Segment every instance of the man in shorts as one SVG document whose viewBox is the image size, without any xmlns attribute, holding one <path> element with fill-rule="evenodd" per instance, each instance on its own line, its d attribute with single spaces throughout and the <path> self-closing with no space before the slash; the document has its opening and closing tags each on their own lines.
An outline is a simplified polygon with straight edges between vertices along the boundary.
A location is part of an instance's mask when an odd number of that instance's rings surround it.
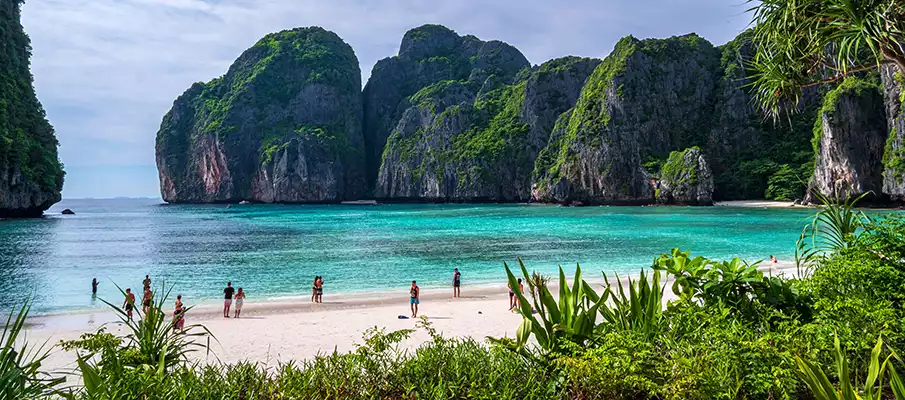
<svg viewBox="0 0 905 400">
<path fill-rule="evenodd" d="M 420 289 L 417 285 L 415 280 L 413 280 L 412 285 L 410 289 L 410 306 L 412 313 L 412 318 L 417 318 L 418 309 L 420 302 L 419 298 L 420 296 Z"/>
<path fill-rule="evenodd" d="M 129 320 L 132 320 L 135 297 L 130 288 L 127 288 L 125 292 L 125 300 L 123 306 L 127 314 Z"/>
<path fill-rule="evenodd" d="M 230 309 L 232 302 L 234 293 L 234 289 L 231 285 L 231 282 L 227 282 L 227 287 L 223 290 L 225 296 L 223 313 L 225 318 L 230 318 Z"/>
</svg>

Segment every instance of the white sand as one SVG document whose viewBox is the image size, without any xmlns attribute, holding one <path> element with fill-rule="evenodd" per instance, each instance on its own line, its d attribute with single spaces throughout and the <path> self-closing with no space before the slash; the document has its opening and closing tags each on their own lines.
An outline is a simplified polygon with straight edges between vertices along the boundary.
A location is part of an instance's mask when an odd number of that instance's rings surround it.
<svg viewBox="0 0 905 400">
<path fill-rule="evenodd" d="M 362 335 L 367 329 L 377 326 L 389 331 L 416 328 L 417 319 L 398 319 L 399 315 L 410 316 L 409 301 L 405 294 L 401 297 L 358 298 L 348 301 L 326 294 L 323 304 L 313 305 L 306 299 L 287 301 L 256 303 L 253 298 L 246 299 L 240 319 L 222 318 L 222 311 L 207 307 L 194 309 L 189 312 L 186 325 L 201 324 L 208 328 L 217 340 L 211 344 L 212 357 L 196 353 L 198 359 L 211 361 L 235 362 L 245 360 L 261 362 L 273 367 L 281 361 L 310 359 L 319 353 L 346 352 L 362 341 Z M 508 293 L 505 286 L 481 287 L 464 286 L 461 299 L 451 300 L 451 290 L 435 291 L 423 291 L 419 313 L 428 317 L 433 326 L 446 337 L 472 337 L 482 342 L 486 336 L 513 336 L 522 319 L 519 315 L 508 311 Z M 106 330 L 123 336 L 125 332 L 112 313 L 94 315 L 82 314 L 37 318 L 31 322 L 37 324 L 28 331 L 28 340 L 33 343 L 48 340 L 50 344 L 75 339 L 82 333 L 93 332 L 104 322 L 110 322 Z M 75 354 L 56 349 L 45 365 L 51 370 L 72 370 L 75 366 Z M 430 338 L 426 332 L 419 330 L 402 346 L 413 349 Z"/>
<path fill-rule="evenodd" d="M 777 208 L 800 207 L 808 207 L 810 206 L 796 205 L 790 201 L 753 200 L 739 200 L 737 201 L 730 201 L 716 202 L 714 206 L 733 207 L 760 208 Z"/>
<path fill-rule="evenodd" d="M 309 359 L 320 353 L 346 352 L 362 341 L 362 335 L 367 329 L 377 326 L 389 331 L 416 328 L 417 319 L 397 319 L 399 315 L 410 315 L 407 289 L 403 287 L 402 296 L 370 295 L 345 296 L 325 294 L 324 304 L 312 305 L 307 298 L 289 299 L 267 302 L 256 302 L 254 298 L 246 299 L 241 319 L 223 318 L 221 310 L 207 305 L 190 310 L 186 325 L 201 324 L 207 327 L 218 340 L 211 345 L 212 356 L 196 354 L 198 360 L 213 362 L 217 360 L 230 363 L 247 360 L 264 363 L 269 366 L 275 366 L 281 361 Z M 451 300 L 451 289 L 439 290 L 423 290 L 419 315 L 425 315 L 437 330 L 447 337 L 470 337 L 483 342 L 486 336 L 496 337 L 513 336 L 521 321 L 521 316 L 508 310 L 508 291 L 504 285 L 464 286 L 462 290 L 463 298 Z M 29 341 L 56 343 L 60 340 L 76 339 L 82 333 L 95 331 L 102 324 L 108 321 L 107 330 L 124 336 L 124 331 L 112 313 L 97 314 L 74 314 L 30 319 Z M 75 354 L 56 349 L 45 365 L 52 371 L 67 371 L 75 368 Z M 419 330 L 402 346 L 413 349 L 430 338 L 426 332 Z M 773 272 L 774 276 L 783 273 L 795 275 L 794 264 L 782 263 Z M 602 288 L 603 281 L 585 278 L 594 286 Z M 668 282 L 664 282 L 668 300 L 673 298 Z"/>
</svg>

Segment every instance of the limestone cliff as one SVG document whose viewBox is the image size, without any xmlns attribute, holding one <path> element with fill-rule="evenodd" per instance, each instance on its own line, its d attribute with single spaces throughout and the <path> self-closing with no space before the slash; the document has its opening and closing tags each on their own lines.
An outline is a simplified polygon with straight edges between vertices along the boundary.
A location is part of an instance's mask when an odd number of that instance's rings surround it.
<svg viewBox="0 0 905 400">
<path fill-rule="evenodd" d="M 619 41 L 614 50 L 596 69 L 583 89 L 580 98 L 568 117 L 560 120 L 550 142 L 535 166 L 536 180 L 535 196 L 538 201 L 553 202 L 580 202 L 584 204 L 645 204 L 654 202 L 654 188 L 649 172 L 643 165 L 649 158 L 665 158 L 671 151 L 702 139 L 702 127 L 709 125 L 721 53 L 708 42 L 694 34 L 662 40 L 653 39 L 643 40 L 627 37 Z"/>
<path fill-rule="evenodd" d="M 681 205 L 708 206 L 713 204 L 712 196 L 713 192 L 713 177 L 709 166 L 701 150 L 697 146 L 680 151 L 672 152 L 660 172 L 659 182 L 655 194 L 658 203 L 662 204 Z"/>
<path fill-rule="evenodd" d="M 884 100 L 889 136 L 886 143 L 883 158 L 883 193 L 888 194 L 894 201 L 905 201 L 905 72 L 896 70 L 892 65 L 881 70 L 884 93 Z"/>
<path fill-rule="evenodd" d="M 709 132 L 705 141 L 686 144 L 700 146 L 707 155 L 714 177 L 714 197 L 723 200 L 761 198 L 777 200 L 789 200 L 800 199 L 805 190 L 805 184 L 812 174 L 814 156 L 811 143 L 814 121 L 821 104 L 824 89 L 818 86 L 806 89 L 803 98 L 792 113 L 783 113 L 778 120 L 769 119 L 756 107 L 750 92 L 753 72 L 748 69 L 753 50 L 748 31 L 720 47 L 721 55 L 720 68 L 721 77 L 717 85 L 712 119 L 706 128 Z"/>
<path fill-rule="evenodd" d="M 310 202 L 331 202 L 360 198 L 364 191 L 364 145 L 362 135 L 362 116 L 360 72 L 358 61 L 352 49 L 335 34 L 318 27 L 289 30 L 267 35 L 239 57 L 225 75 L 207 83 L 196 83 L 174 102 L 173 108 L 164 116 L 157 138 L 157 159 L 163 199 L 168 202 L 236 202 L 241 201 L 305 203 Z"/>
<path fill-rule="evenodd" d="M 845 199 L 872 191 L 875 196 L 881 194 L 882 178 L 882 160 L 884 144 L 889 137 L 883 105 L 883 97 L 877 84 L 864 78 L 850 77 L 826 95 L 814 127 L 814 145 L 816 157 L 814 172 L 809 185 L 808 201 L 813 201 L 812 193 L 816 191 L 830 198 Z"/>
<path fill-rule="evenodd" d="M 408 98 L 407 103 L 414 105 L 405 111 L 388 139 L 377 181 L 376 196 L 383 199 L 446 201 L 527 201 L 530 195 L 531 174 L 538 152 L 545 146 L 558 115 L 573 106 L 587 78 L 600 61 L 586 58 L 569 57 L 550 61 L 538 67 L 524 71 L 510 84 L 505 84 L 505 76 L 492 76 L 481 82 L 469 80 L 440 82 L 425 88 Z"/>
<path fill-rule="evenodd" d="M 482 89 L 486 92 L 501 84 L 510 83 L 517 73 L 530 65 L 524 56 L 514 47 L 499 41 L 483 41 L 473 36 L 460 36 L 455 32 L 440 25 L 425 25 L 406 32 L 397 55 L 377 62 L 363 91 L 364 111 L 364 135 L 369 187 L 374 188 L 383 158 L 384 149 L 391 134 L 401 126 L 408 129 L 413 127 L 412 120 L 418 112 L 419 102 L 429 99 L 424 96 L 415 96 L 419 91 L 428 90 L 434 96 L 439 94 L 447 81 L 461 83 L 453 89 L 463 96 L 462 100 L 473 99 Z M 413 188 L 406 193 L 421 192 L 420 188 Z M 382 194 L 395 195 L 384 187 Z"/>
<path fill-rule="evenodd" d="M 64 174 L 62 166 L 57 157 L 58 143 L 53 130 L 35 93 L 29 65 L 30 53 L 30 42 L 20 22 L 20 0 L 0 0 L 0 90 L 0 218 L 17 217 L 39 217 L 49 207 L 60 200 Z"/>
</svg>

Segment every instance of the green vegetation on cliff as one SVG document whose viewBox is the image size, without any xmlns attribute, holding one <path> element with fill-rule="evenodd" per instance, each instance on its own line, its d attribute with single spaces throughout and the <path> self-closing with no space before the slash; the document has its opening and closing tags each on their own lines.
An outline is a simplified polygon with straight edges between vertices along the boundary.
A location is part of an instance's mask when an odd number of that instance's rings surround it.
<svg viewBox="0 0 905 400">
<path fill-rule="evenodd" d="M 685 156 L 691 152 L 700 153 L 700 148 L 696 147 L 692 147 L 681 151 L 675 151 L 671 152 L 666 162 L 660 170 L 660 180 L 675 183 L 693 185 L 697 184 L 697 173 L 698 169 L 697 158 L 692 158 L 693 162 L 689 164 L 685 164 Z"/>
<path fill-rule="evenodd" d="M 564 132 L 564 134 L 552 138 L 549 144 L 543 149 L 535 162 L 533 174 L 536 180 L 546 175 L 547 179 L 540 180 L 538 184 L 542 186 L 559 178 L 565 165 L 576 158 L 570 151 L 569 145 L 583 139 L 582 134 L 589 131 L 603 132 L 610 119 L 609 111 L 606 107 L 605 101 L 608 91 L 612 86 L 614 78 L 625 70 L 626 59 L 636 50 L 637 39 L 629 36 L 622 39 L 617 43 L 613 52 L 602 61 L 588 79 L 574 108 L 557 120 L 553 132 Z"/>
<path fill-rule="evenodd" d="M 275 120 L 271 118 L 268 107 L 274 103 L 288 105 L 306 86 L 319 85 L 334 87 L 343 91 L 356 92 L 361 87 L 355 83 L 360 82 L 358 62 L 352 49 L 335 34 L 318 27 L 289 30 L 270 34 L 260 40 L 243 54 L 224 76 L 201 84 L 200 93 L 191 100 L 198 115 L 193 137 L 202 134 L 214 134 L 221 140 L 242 140 L 247 138 L 231 138 L 230 135 L 238 131 L 241 124 L 250 122 L 235 115 L 238 110 L 254 109 L 255 133 L 261 133 L 261 152 L 263 160 L 278 146 L 286 143 L 296 136 L 315 140 L 342 151 L 348 151 L 346 126 L 310 126 L 294 121 L 291 117 Z M 165 117 L 157 142 L 168 140 L 170 135 L 185 135 L 185 130 L 169 126 Z"/>
<path fill-rule="evenodd" d="M 637 196 L 646 196 L 644 186 L 648 184 L 639 171 L 640 159 L 656 171 L 673 149 L 706 143 L 707 133 L 702 127 L 704 119 L 710 115 L 710 90 L 719 61 L 719 54 L 709 42 L 693 34 L 663 39 L 637 39 L 629 35 L 618 41 L 613 50 L 596 68 L 584 86 L 575 107 L 567 117 L 559 119 L 550 142 L 535 162 L 534 176 L 541 191 L 563 178 L 572 183 L 572 188 L 579 192 L 589 191 L 615 197 L 611 200 L 633 201 Z M 590 165 L 595 171 L 587 170 Z"/>
<path fill-rule="evenodd" d="M 905 132 L 898 132 L 897 124 L 893 124 L 891 131 L 886 143 L 883 156 L 883 166 L 895 181 L 901 181 L 905 176 L 905 147 L 898 145 L 904 141 L 901 137 Z M 899 111 L 905 113 L 905 73 L 897 71 L 894 75 L 894 80 L 899 86 Z"/>
<path fill-rule="evenodd" d="M 850 76 L 845 79 L 835 88 L 826 93 L 823 100 L 822 107 L 818 110 L 813 129 L 812 147 L 816 155 L 823 135 L 823 118 L 832 118 L 834 115 L 841 96 L 846 95 L 861 96 L 864 90 L 880 91 L 880 84 L 877 76 L 872 76 L 865 78 L 854 76 Z"/>
<path fill-rule="evenodd" d="M 408 110 L 404 113 L 398 128 L 389 136 L 383 157 L 381 175 L 378 183 L 382 189 L 395 185 L 386 195 L 401 197 L 415 195 L 408 188 L 417 191 L 423 187 L 438 188 L 426 196 L 463 199 L 475 198 L 509 200 L 528 200 L 531 172 L 536 155 L 546 143 L 556 115 L 572 106 L 586 79 L 598 61 L 586 58 L 566 57 L 505 75 L 485 74 L 487 70 L 500 71 L 496 66 L 483 67 L 470 74 L 467 79 L 441 80 L 426 86 L 407 98 Z"/>
<path fill-rule="evenodd" d="M 36 96 L 33 86 L 33 80 L 29 67 L 31 52 L 30 42 L 20 22 L 20 6 L 24 0 L 0 0 L 0 74 L 0 191 L 2 191 L 2 181 L 11 180 L 11 174 L 21 173 L 29 183 L 36 184 L 42 192 L 59 194 L 63 184 L 63 167 L 57 157 L 57 142 L 53 128 L 47 120 L 43 109 Z"/>
<path fill-rule="evenodd" d="M 304 202 L 309 201 L 334 201 L 358 196 L 362 191 L 364 173 L 359 64 L 353 49 L 334 33 L 317 26 L 283 31 L 266 35 L 241 55 L 223 76 L 206 83 L 196 83 L 174 102 L 173 108 L 164 116 L 157 138 L 158 167 L 161 171 L 163 196 L 166 201 L 226 201 L 239 200 Z"/>
</svg>

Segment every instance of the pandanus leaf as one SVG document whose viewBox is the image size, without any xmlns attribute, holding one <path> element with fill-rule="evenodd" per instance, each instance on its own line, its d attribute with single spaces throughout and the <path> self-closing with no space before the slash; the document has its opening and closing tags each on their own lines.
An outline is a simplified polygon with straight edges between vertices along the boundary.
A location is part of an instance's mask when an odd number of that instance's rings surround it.
<svg viewBox="0 0 905 400">
<path fill-rule="evenodd" d="M 894 366 L 890 364 L 888 368 L 890 380 L 890 388 L 894 395 L 897 400 L 905 400 L 905 384 Z"/>
<path fill-rule="evenodd" d="M 870 355 L 870 360 L 868 368 L 868 375 L 866 379 L 864 388 L 867 399 L 873 399 L 876 397 L 874 391 L 877 380 L 881 373 L 881 365 L 879 359 L 883 346 L 882 338 L 878 338 L 878 340 Z"/>
</svg>

